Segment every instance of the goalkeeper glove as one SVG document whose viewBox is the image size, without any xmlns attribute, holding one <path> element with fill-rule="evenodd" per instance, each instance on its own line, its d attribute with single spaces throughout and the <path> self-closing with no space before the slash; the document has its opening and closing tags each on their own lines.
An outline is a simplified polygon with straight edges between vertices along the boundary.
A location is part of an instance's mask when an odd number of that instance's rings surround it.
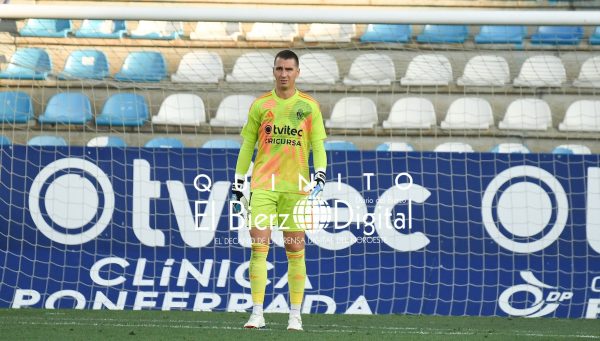
<svg viewBox="0 0 600 341">
<path fill-rule="evenodd" d="M 230 200 L 232 201 L 236 201 L 233 206 L 234 213 L 238 213 L 242 211 L 242 205 L 247 212 L 249 212 L 249 203 L 247 199 L 244 195 L 242 191 L 244 187 L 245 180 L 242 178 L 237 178 L 232 184 L 232 192 Z"/>
<path fill-rule="evenodd" d="M 325 177 L 325 172 L 321 171 L 317 171 L 315 174 L 314 179 L 309 185 L 304 188 L 305 191 L 311 191 L 308 198 L 309 200 L 313 200 L 320 199 L 324 187 L 326 176 Z"/>
</svg>

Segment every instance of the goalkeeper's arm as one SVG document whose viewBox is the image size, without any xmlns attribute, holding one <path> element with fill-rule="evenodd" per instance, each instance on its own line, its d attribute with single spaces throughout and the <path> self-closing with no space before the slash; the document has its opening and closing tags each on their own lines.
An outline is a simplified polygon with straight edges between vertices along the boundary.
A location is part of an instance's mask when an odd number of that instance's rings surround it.
<svg viewBox="0 0 600 341">
<path fill-rule="evenodd" d="M 313 164 L 315 171 L 315 175 L 313 183 L 310 184 L 312 185 L 311 192 L 309 198 L 315 199 L 320 195 L 324 187 L 326 177 L 327 157 L 324 147 L 324 140 L 313 141 L 312 147 L 313 155 Z"/>
<path fill-rule="evenodd" d="M 248 212 L 248 199 L 244 196 L 242 191 L 245 183 L 245 175 L 249 169 L 252 158 L 254 152 L 254 148 L 256 141 L 256 139 L 245 137 L 238 156 L 236 167 L 235 179 L 232 185 L 232 200 L 238 201 L 242 203 Z M 239 208 L 235 204 L 234 209 L 239 212 Z"/>
</svg>

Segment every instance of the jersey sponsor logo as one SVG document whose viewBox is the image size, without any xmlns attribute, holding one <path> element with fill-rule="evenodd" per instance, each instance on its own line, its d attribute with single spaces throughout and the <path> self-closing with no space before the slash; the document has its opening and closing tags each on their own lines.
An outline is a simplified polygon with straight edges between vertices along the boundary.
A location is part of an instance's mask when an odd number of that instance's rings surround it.
<svg viewBox="0 0 600 341">
<path fill-rule="evenodd" d="M 269 135 L 271 134 L 276 135 L 284 135 L 302 137 L 303 135 L 303 129 L 299 129 L 291 127 L 287 125 L 282 126 L 272 125 L 271 126 L 270 124 L 265 126 L 265 133 Z"/>
</svg>

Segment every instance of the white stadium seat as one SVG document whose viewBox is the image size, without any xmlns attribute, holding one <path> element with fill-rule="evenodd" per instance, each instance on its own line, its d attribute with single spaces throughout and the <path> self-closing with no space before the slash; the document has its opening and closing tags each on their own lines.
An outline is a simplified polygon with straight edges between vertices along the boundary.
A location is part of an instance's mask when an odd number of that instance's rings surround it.
<svg viewBox="0 0 600 341">
<path fill-rule="evenodd" d="M 210 126 L 223 127 L 243 127 L 247 119 L 249 110 L 256 97 L 249 95 L 230 95 L 222 100 L 217 110 L 216 116 L 210 122 Z"/>
<path fill-rule="evenodd" d="M 206 123 L 206 115 L 204 103 L 199 96 L 192 94 L 171 94 L 162 103 L 157 115 L 152 117 L 152 124 L 169 124 L 174 125 L 197 126 Z"/>
<path fill-rule="evenodd" d="M 292 42 L 299 34 L 298 24 L 282 23 L 254 23 L 250 31 L 246 33 L 246 40 L 251 41 L 283 41 Z"/>
<path fill-rule="evenodd" d="M 520 143 L 500 143 L 492 148 L 489 152 L 496 153 L 516 153 L 525 154 L 530 153 L 529 149 L 524 145 Z"/>
<path fill-rule="evenodd" d="M 464 71 L 463 76 L 457 79 L 457 84 L 461 86 L 503 86 L 510 82 L 510 76 L 508 63 L 503 57 L 491 55 L 492 56 L 475 56 L 468 61 Z"/>
<path fill-rule="evenodd" d="M 241 23 L 237 22 L 198 22 L 194 31 L 190 33 L 190 39 L 195 40 L 205 40 L 216 41 L 220 40 L 227 41 L 237 41 L 242 34 Z"/>
<path fill-rule="evenodd" d="M 527 98 L 525 99 L 518 99 L 512 102 L 508 107 L 503 120 L 498 125 L 500 129 L 525 130 L 546 130 L 552 127 L 552 119 L 550 107 L 544 100 L 538 99 Z"/>
<path fill-rule="evenodd" d="M 352 63 L 349 72 L 348 76 L 344 78 L 343 83 L 346 85 L 389 85 L 396 80 L 394 63 L 390 57 L 386 55 L 377 53 L 367 53 L 358 56 Z"/>
<path fill-rule="evenodd" d="M 218 54 L 214 52 L 197 51 L 195 52 L 189 52 L 183 56 L 180 62 L 176 73 L 171 76 L 171 81 L 176 82 L 205 83 L 217 83 L 224 78 L 224 73 L 222 60 Z"/>
<path fill-rule="evenodd" d="M 412 59 L 407 68 L 405 76 L 401 78 L 401 84 L 404 85 L 427 86 L 447 86 L 452 82 L 453 78 L 451 64 L 446 56 L 438 54 L 427 54 L 425 55 L 419 55 Z"/>
<path fill-rule="evenodd" d="M 586 100 L 580 100 L 571 104 L 567 110 L 563 122 L 559 124 L 559 130 L 564 131 L 593 131 L 597 132 L 600 131 L 600 101 Z"/>
<path fill-rule="evenodd" d="M 335 84 L 340 78 L 338 65 L 335 59 L 332 55 L 325 53 L 307 53 L 299 57 L 300 67 L 301 72 L 297 80 L 298 83 L 311 84 Z"/>
<path fill-rule="evenodd" d="M 356 26 L 353 24 L 321 24 L 315 23 L 309 25 L 309 30 L 303 37 L 304 41 L 309 42 L 350 42 L 352 38 L 356 35 Z"/>
<path fill-rule="evenodd" d="M 542 56 L 536 56 L 528 58 L 523 64 L 520 70 L 519 76 L 515 79 L 513 83 L 516 86 L 529 87 L 559 87 L 566 82 L 566 72 L 561 60 L 554 56 L 544 55 Z"/>
<path fill-rule="evenodd" d="M 441 128 L 446 129 L 489 129 L 494 123 L 493 113 L 490 105 L 486 100 L 479 98 L 468 98 L 460 98 L 456 100 L 450 105 L 445 118 L 441 123 Z"/>
<path fill-rule="evenodd" d="M 434 152 L 456 152 L 461 153 L 470 152 L 474 152 L 474 151 L 471 145 L 463 142 L 448 142 L 438 145 L 434 150 Z"/>
<path fill-rule="evenodd" d="M 274 81 L 273 72 L 274 55 L 266 52 L 248 52 L 239 57 L 236 61 L 233 68 L 232 73 L 227 75 L 226 78 L 226 82 L 249 83 L 270 83 Z"/>
<path fill-rule="evenodd" d="M 325 126 L 329 128 L 372 129 L 378 121 L 377 110 L 375 103 L 371 99 L 363 97 L 346 97 L 341 99 L 335 104 L 331 114 L 331 118 L 325 121 Z"/>
<path fill-rule="evenodd" d="M 394 103 L 391 109 L 387 120 L 384 120 L 382 124 L 383 128 L 390 129 L 396 128 L 409 129 L 429 129 L 436 124 L 436 117 L 433 105 L 427 98 L 407 97 L 398 100 Z"/>
<path fill-rule="evenodd" d="M 595 56 L 597 57 L 592 57 L 586 60 L 581 67 L 581 69 L 578 78 L 574 80 L 573 85 L 577 87 L 593 87 L 595 88 L 600 87 L 600 56 Z"/>
</svg>

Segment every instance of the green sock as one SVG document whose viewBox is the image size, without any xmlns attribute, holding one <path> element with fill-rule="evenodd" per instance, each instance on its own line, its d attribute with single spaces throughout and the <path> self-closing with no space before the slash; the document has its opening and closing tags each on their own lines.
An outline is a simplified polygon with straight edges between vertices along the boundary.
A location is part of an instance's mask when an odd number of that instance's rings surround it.
<svg viewBox="0 0 600 341">
<path fill-rule="evenodd" d="M 294 252 L 286 252 L 288 259 L 288 282 L 290 298 L 290 303 L 293 305 L 301 305 L 303 300 L 305 283 L 306 279 L 306 272 L 305 257 L 304 250 Z"/>
<path fill-rule="evenodd" d="M 266 260 L 269 250 L 269 245 L 254 243 L 252 245 L 251 257 L 249 267 L 249 273 L 252 297 L 254 305 L 262 305 L 264 300 L 265 291 L 267 279 L 267 271 Z"/>
</svg>

